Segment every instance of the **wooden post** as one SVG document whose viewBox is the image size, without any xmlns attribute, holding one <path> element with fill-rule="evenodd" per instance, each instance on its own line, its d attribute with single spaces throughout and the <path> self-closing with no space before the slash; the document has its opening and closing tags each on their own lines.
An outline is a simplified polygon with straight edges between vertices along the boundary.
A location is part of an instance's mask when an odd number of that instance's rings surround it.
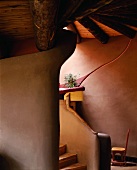
<svg viewBox="0 0 137 170">
<path fill-rule="evenodd" d="M 32 13 L 34 25 L 35 34 L 36 38 L 36 44 L 38 49 L 42 51 L 47 50 L 53 47 L 55 43 L 55 38 L 57 27 L 57 21 L 58 13 L 59 1 L 61 0 L 30 0 L 30 5 Z"/>
</svg>

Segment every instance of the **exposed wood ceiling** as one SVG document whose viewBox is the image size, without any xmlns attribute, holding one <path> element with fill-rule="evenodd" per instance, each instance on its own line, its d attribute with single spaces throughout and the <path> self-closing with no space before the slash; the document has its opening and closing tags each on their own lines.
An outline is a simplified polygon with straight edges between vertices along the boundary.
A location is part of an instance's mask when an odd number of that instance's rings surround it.
<svg viewBox="0 0 137 170">
<path fill-rule="evenodd" d="M 110 36 L 116 36 L 122 34 L 130 38 L 134 38 L 137 30 L 137 0 L 85 0 L 71 0 L 67 1 L 61 0 L 0 0 L 0 41 L 1 45 L 4 41 L 14 40 L 18 40 L 30 38 L 35 36 L 37 41 L 36 43 L 38 48 L 41 50 L 46 50 L 52 47 L 52 43 L 49 45 L 52 39 L 55 39 L 55 34 L 58 29 L 73 23 L 73 26 L 76 26 L 77 31 L 81 37 L 86 38 L 96 38 L 103 43 L 107 43 Z M 49 43 L 45 44 L 45 41 Z"/>
<path fill-rule="evenodd" d="M 93 34 L 89 32 L 86 28 L 77 21 L 75 21 L 75 24 L 77 28 L 78 29 L 81 36 L 81 37 L 86 38 L 95 38 Z M 97 24 L 98 26 L 99 24 L 99 27 L 103 30 L 110 36 L 117 36 L 122 34 L 118 32 L 113 29 L 112 29 L 109 27 L 94 20 Z"/>
<path fill-rule="evenodd" d="M 4 1 L 0 1 L 0 33 L 1 35 L 5 35 L 9 37 L 9 38 L 20 39 L 25 39 L 29 38 L 34 37 L 33 25 L 31 13 L 30 9 L 30 5 L 28 0 L 14 0 L 8 1 L 2 0 Z"/>
</svg>

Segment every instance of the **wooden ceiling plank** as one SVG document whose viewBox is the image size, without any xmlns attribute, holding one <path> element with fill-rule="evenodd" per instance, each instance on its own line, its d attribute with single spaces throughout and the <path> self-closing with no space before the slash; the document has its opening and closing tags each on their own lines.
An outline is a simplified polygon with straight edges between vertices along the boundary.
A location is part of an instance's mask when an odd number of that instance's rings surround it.
<svg viewBox="0 0 137 170">
<path fill-rule="evenodd" d="M 53 47 L 55 43 L 55 37 L 57 29 L 57 20 L 59 4 L 59 0 L 30 0 L 30 6 L 31 8 L 34 25 L 35 34 L 36 38 L 36 45 L 39 50 L 44 51 L 53 48 Z"/>
<path fill-rule="evenodd" d="M 28 0 L 14 1 L 7 0 L 5 1 L 0 1 L 0 32 L 4 34 L 2 35 L 6 35 L 9 36 L 9 39 L 13 38 L 14 39 L 23 39 L 33 37 L 34 35 L 32 24 L 32 20 L 30 11 L 29 4 Z"/>
<path fill-rule="evenodd" d="M 110 19 L 103 17 L 105 16 L 100 16 L 94 15 L 93 17 L 93 15 L 90 17 L 106 25 L 115 30 L 128 37 L 132 39 L 133 38 L 135 37 L 136 33 L 136 31 L 131 28 L 130 28 L 127 26 L 116 22 Z"/>
<path fill-rule="evenodd" d="M 84 27 L 88 29 L 88 31 L 94 35 L 94 37 L 98 39 L 101 43 L 106 44 L 108 42 L 109 38 L 109 37 L 96 23 L 91 19 L 87 17 L 84 18 L 78 21 L 84 26 Z"/>
</svg>

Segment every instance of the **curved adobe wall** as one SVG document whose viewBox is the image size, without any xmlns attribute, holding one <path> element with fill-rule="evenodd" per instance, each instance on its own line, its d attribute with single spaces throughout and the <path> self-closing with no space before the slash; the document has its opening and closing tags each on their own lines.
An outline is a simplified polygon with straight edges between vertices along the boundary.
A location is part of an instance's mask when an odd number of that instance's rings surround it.
<svg viewBox="0 0 137 170">
<path fill-rule="evenodd" d="M 97 71 L 88 77 L 83 83 L 85 87 L 84 96 L 84 100 L 82 103 L 82 115 L 88 123 L 95 131 L 107 133 L 111 136 L 112 145 L 118 145 L 122 146 L 125 144 L 125 140 L 127 129 L 130 128 L 131 130 L 129 141 L 128 150 L 127 155 L 137 157 L 137 107 L 137 38 L 133 39 L 127 51 L 122 55 L 120 59 L 109 65 Z M 123 36 L 117 37 L 112 37 L 107 45 L 102 44 L 95 39 L 89 39 L 83 40 L 82 44 L 78 44 L 74 54 L 65 62 L 61 69 L 60 83 L 63 83 L 63 78 L 65 74 L 69 73 L 78 74 L 82 77 L 102 64 L 109 61 L 114 58 L 118 56 L 125 48 L 129 41 L 129 39 Z"/>
<path fill-rule="evenodd" d="M 58 41 L 56 47 L 49 51 L 36 53 L 34 54 L 21 56 L 0 60 L 0 159 L 3 160 L 0 164 L 3 162 L 4 167 L 0 166 L 3 170 L 45 170 L 58 170 L 58 165 L 59 135 L 59 102 L 58 100 L 59 96 L 58 87 L 58 83 L 59 71 L 62 64 L 73 52 L 75 48 L 76 38 L 71 32 L 65 32 L 58 37 Z"/>
</svg>

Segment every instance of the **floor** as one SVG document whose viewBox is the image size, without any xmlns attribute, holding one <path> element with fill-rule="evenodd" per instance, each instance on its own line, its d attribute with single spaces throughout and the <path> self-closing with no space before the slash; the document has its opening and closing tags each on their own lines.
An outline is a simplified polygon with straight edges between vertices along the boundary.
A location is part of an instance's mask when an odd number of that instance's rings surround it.
<svg viewBox="0 0 137 170">
<path fill-rule="evenodd" d="M 112 166 L 111 165 L 111 170 L 137 170 L 137 166 L 132 166 L 124 167 Z"/>
<path fill-rule="evenodd" d="M 137 163 L 135 163 L 127 162 L 126 166 L 111 166 L 111 170 L 137 170 Z"/>
<path fill-rule="evenodd" d="M 111 166 L 111 170 L 137 170 L 137 162 L 132 162 L 126 161 L 126 165 L 124 166 Z"/>
</svg>

